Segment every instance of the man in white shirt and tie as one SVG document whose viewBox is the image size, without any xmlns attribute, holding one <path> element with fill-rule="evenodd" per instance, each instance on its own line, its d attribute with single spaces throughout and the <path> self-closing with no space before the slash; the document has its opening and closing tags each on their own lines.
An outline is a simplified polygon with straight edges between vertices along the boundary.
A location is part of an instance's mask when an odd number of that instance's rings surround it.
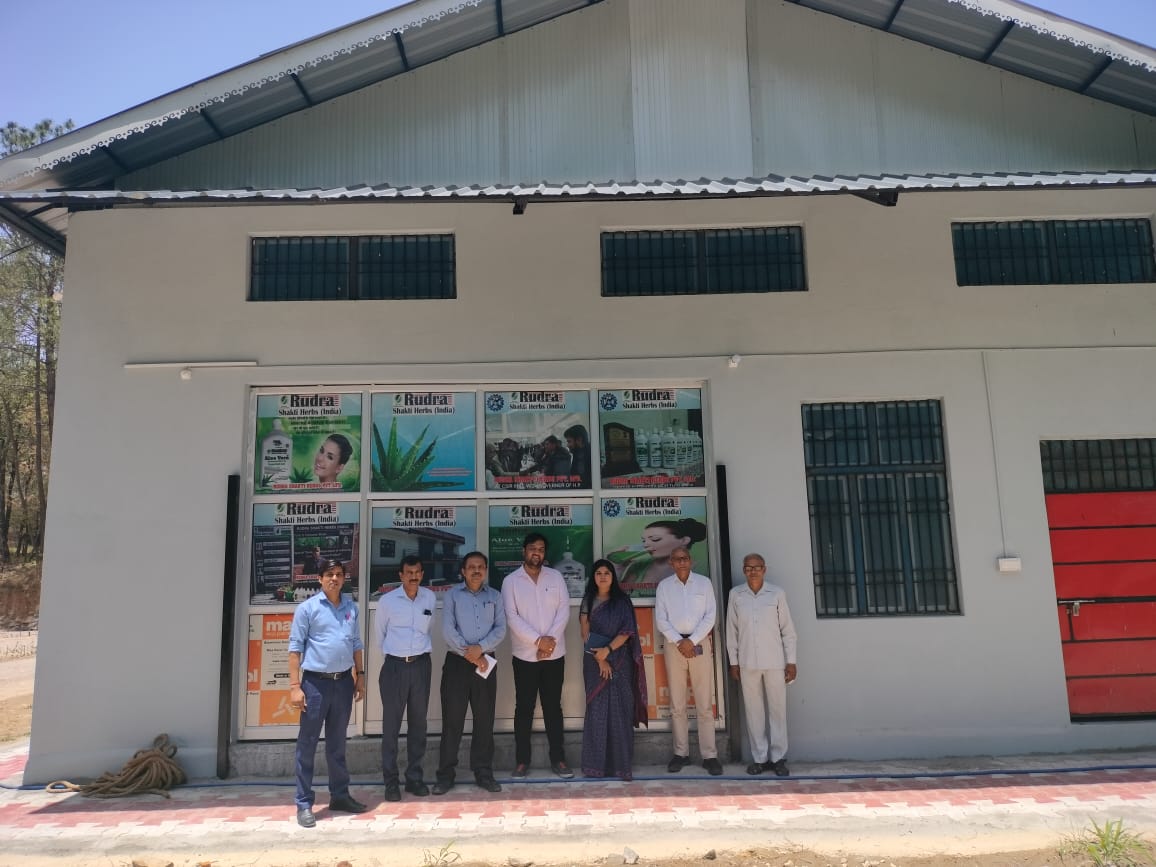
<svg viewBox="0 0 1156 867">
<path fill-rule="evenodd" d="M 501 590 L 510 637 L 515 690 L 515 719 L 514 724 L 516 763 L 512 776 L 517 779 L 526 778 L 531 760 L 531 730 L 535 705 L 540 699 L 549 748 L 550 768 L 562 779 L 571 779 L 574 775 L 565 758 L 561 701 L 565 668 L 565 631 L 570 615 L 570 597 L 564 578 L 559 572 L 546 565 L 547 543 L 541 533 L 529 533 L 523 541 L 523 565 L 504 578 Z"/>
<path fill-rule="evenodd" d="M 402 559 L 400 574 L 402 585 L 379 599 L 374 624 L 374 639 L 385 657 L 378 677 L 383 710 L 381 752 L 386 801 L 400 801 L 398 770 L 398 741 L 403 715 L 407 720 L 407 764 L 405 772 L 405 791 L 416 796 L 429 796 L 429 789 L 423 780 L 422 764 L 426 748 L 428 706 L 432 673 L 430 632 L 433 625 L 436 597 L 429 588 L 421 586 L 424 575 L 421 560 L 412 554 Z"/>
<path fill-rule="evenodd" d="M 668 561 L 676 573 L 660 581 L 656 593 L 655 622 L 666 641 L 664 656 L 670 694 L 671 722 L 674 744 L 674 754 L 667 767 L 668 772 L 676 773 L 690 763 L 687 679 L 688 675 L 696 703 L 698 740 L 703 766 L 711 775 L 720 775 L 724 772 L 717 753 L 713 713 L 714 691 L 713 680 L 714 668 L 712 631 L 716 621 L 716 603 L 714 589 L 709 578 L 691 571 L 691 557 L 687 547 L 679 547 L 672 551 Z"/>
<path fill-rule="evenodd" d="M 730 677 L 741 684 L 746 724 L 752 752 L 752 762 L 746 771 L 753 776 L 771 769 L 777 776 L 789 776 L 789 770 L 785 758 L 788 746 L 786 716 L 786 685 L 794 681 L 797 675 L 796 656 L 797 637 L 784 592 L 779 586 L 765 582 L 766 564 L 762 555 L 751 553 L 744 558 L 742 567 L 747 583 L 731 589 L 726 628 Z"/>
</svg>

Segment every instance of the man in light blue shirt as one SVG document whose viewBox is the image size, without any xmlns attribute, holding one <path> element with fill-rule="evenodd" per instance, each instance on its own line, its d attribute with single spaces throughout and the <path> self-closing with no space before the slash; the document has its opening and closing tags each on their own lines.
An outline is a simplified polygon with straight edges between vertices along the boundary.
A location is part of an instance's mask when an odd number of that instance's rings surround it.
<svg viewBox="0 0 1156 867">
<path fill-rule="evenodd" d="M 374 639 L 385 658 L 378 678 L 383 708 L 382 762 L 386 801 L 401 801 L 398 768 L 398 741 L 403 715 L 407 720 L 407 764 L 405 772 L 405 790 L 413 795 L 428 796 L 430 790 L 423 780 L 422 765 L 427 741 L 427 718 L 431 679 L 430 636 L 436 603 L 435 593 L 421 585 L 424 573 L 420 558 L 410 554 L 402 559 L 400 575 L 402 585 L 379 599 L 374 624 Z"/>
<path fill-rule="evenodd" d="M 346 734 L 353 704 L 364 696 L 364 653 L 357 607 L 351 596 L 340 593 L 346 581 L 344 565 L 338 560 L 322 560 L 319 564 L 322 591 L 298 605 L 293 616 L 289 640 L 290 707 L 301 712 L 295 759 L 297 821 L 302 827 L 313 828 L 317 822 L 312 812 L 315 797 L 312 786 L 316 747 L 324 725 L 331 812 L 362 813 L 367 807 L 349 794 L 350 775 L 346 763 Z"/>
<path fill-rule="evenodd" d="M 432 790 L 435 795 L 444 794 L 453 788 L 459 749 L 467 707 L 471 710 L 473 719 L 470 750 L 470 765 L 477 785 L 489 792 L 501 792 L 501 786 L 493 777 L 494 727 L 497 687 L 497 673 L 491 659 L 506 632 L 506 619 L 501 593 L 487 585 L 488 561 L 485 554 L 475 550 L 464 557 L 461 570 L 463 583 L 454 586 L 444 597 L 443 630 L 447 651 L 441 679 L 442 731 L 437 779 Z"/>
</svg>

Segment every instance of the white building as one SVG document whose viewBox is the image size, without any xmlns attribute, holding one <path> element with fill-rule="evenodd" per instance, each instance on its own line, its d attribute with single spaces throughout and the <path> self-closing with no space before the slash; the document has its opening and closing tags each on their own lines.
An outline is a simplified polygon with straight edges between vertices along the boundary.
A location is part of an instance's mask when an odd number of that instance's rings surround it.
<svg viewBox="0 0 1156 867">
<path fill-rule="evenodd" d="M 213 773 L 219 748 L 294 736 L 278 683 L 294 573 L 313 546 L 347 558 L 363 604 L 371 607 L 370 564 L 390 561 L 391 528 L 425 527 L 490 552 L 497 573 L 525 527 L 547 525 L 577 563 L 636 543 L 651 518 L 690 517 L 708 529 L 695 559 L 722 590 L 748 550 L 765 553 L 771 579 L 786 588 L 799 632 L 800 678 L 789 694 L 793 758 L 913 756 L 1123 747 L 1156 744 L 1156 291 L 1152 239 L 1156 158 L 1156 51 L 1005 0 L 420 0 L 287 48 L 0 161 L 0 217 L 67 253 L 66 290 L 29 782 L 101 773 L 168 731 L 193 775 Z M 534 474 L 546 439 L 581 425 L 590 433 L 592 477 Z M 336 431 L 351 445 L 332 482 L 312 462 Z M 564 699 L 569 728 L 581 728 L 583 690 L 575 657 Z M 375 691 L 353 722 L 356 735 L 381 731 Z M 660 674 L 650 741 L 666 753 Z M 720 688 L 718 726 L 733 735 L 738 717 Z M 512 679 L 503 661 L 500 701 L 512 717 Z M 228 477 L 241 479 L 230 524 Z"/>
</svg>

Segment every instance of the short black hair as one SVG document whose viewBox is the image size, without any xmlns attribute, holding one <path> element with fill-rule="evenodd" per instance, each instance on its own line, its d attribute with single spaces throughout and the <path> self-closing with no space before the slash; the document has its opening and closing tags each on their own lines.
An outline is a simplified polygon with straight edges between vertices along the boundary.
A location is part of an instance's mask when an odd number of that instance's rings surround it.
<svg viewBox="0 0 1156 867">
<path fill-rule="evenodd" d="M 421 558 L 418 555 L 410 554 L 403 557 L 400 564 L 400 567 L 413 566 L 417 566 L 421 567 L 423 566 Z"/>
<path fill-rule="evenodd" d="M 488 569 L 488 558 L 485 553 L 475 550 L 466 554 L 462 559 L 461 564 L 461 568 L 464 569 L 467 563 L 471 558 L 480 557 Z"/>
<path fill-rule="evenodd" d="M 548 548 L 548 542 L 545 536 L 538 532 L 531 532 L 524 537 L 522 545 L 523 549 L 537 542 L 542 542 Z"/>
</svg>

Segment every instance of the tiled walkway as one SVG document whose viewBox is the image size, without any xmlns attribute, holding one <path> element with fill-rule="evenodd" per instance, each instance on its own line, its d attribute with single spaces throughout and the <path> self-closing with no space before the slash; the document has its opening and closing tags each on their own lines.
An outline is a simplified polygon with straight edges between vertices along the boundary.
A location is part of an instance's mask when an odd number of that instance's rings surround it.
<svg viewBox="0 0 1156 867">
<path fill-rule="evenodd" d="M 1137 831 L 1156 831 L 1156 755 L 1131 753 L 1078 757 L 1084 769 L 1056 770 L 1042 757 L 998 761 L 996 770 L 984 773 L 957 773 L 983 760 L 962 760 L 954 771 L 937 762 L 936 776 L 889 776 L 921 773 L 915 765 L 795 765 L 792 778 L 747 777 L 739 766 L 727 766 L 732 776 L 712 778 L 688 769 L 676 777 L 658 768 L 641 769 L 634 783 L 534 779 L 516 783 L 504 780 L 504 792 L 492 796 L 465 782 L 443 797 L 404 797 L 401 803 L 383 803 L 380 786 L 366 779 L 352 791 L 372 808 L 367 814 L 331 816 L 321 805 L 316 830 L 296 827 L 289 781 L 198 782 L 173 791 L 171 800 L 149 795 L 108 801 L 29 790 L 0 789 L 0 836 L 19 854 L 85 852 L 109 857 L 143 847 L 189 853 L 204 851 L 272 851 L 289 841 L 316 846 L 364 847 L 397 844 L 421 849 L 450 841 L 533 844 L 548 835 L 564 858 L 581 857 L 567 843 L 596 848 L 600 855 L 627 840 L 635 848 L 649 841 L 676 848 L 680 844 L 731 848 L 757 841 L 814 841 L 817 834 L 853 840 L 861 851 L 864 835 L 882 829 L 894 835 L 946 836 L 953 827 L 966 838 L 1003 833 L 1030 841 L 1035 834 L 1044 846 L 1093 819 L 1122 818 Z M 0 752 L 0 782 L 9 787 L 20 784 L 26 745 Z M 1051 757 L 1069 769 L 1076 765 L 1074 757 Z M 328 801 L 321 785 L 318 805 Z"/>
</svg>

